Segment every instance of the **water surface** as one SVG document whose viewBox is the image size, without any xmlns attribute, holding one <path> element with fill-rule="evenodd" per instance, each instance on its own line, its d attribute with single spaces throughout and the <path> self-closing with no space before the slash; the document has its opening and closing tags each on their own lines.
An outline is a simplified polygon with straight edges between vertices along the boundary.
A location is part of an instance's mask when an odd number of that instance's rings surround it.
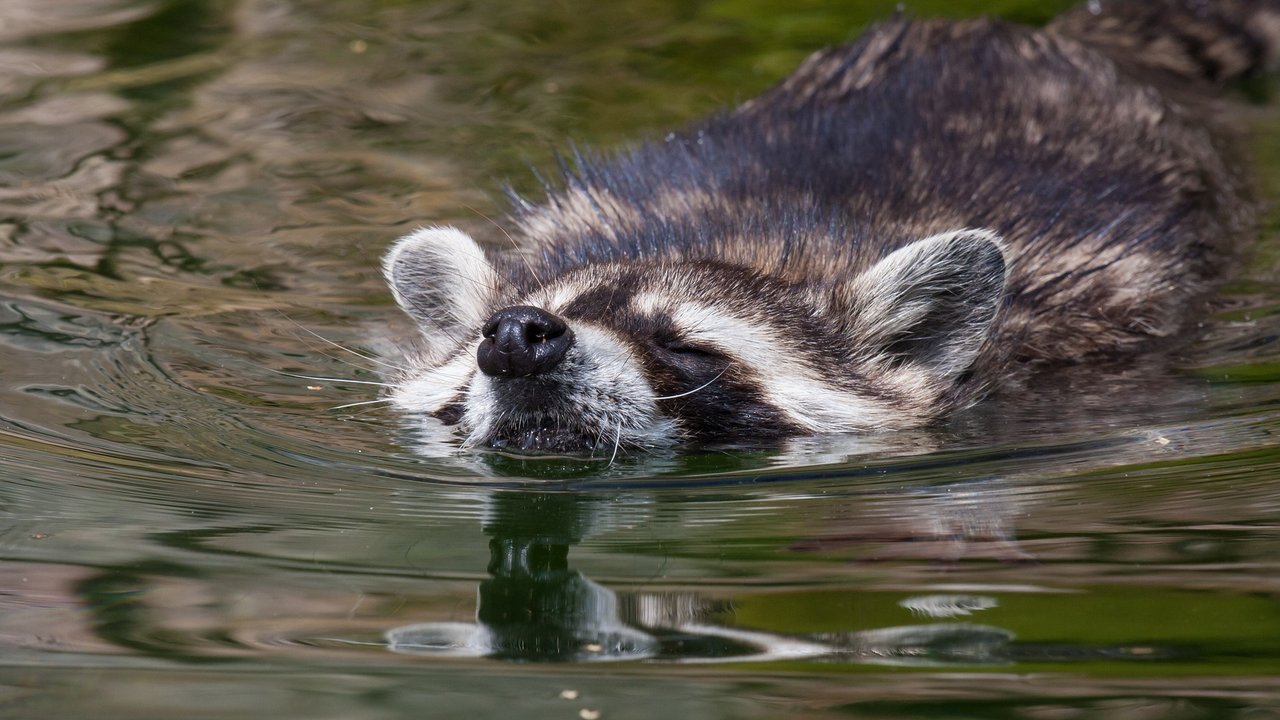
<svg viewBox="0 0 1280 720">
<path fill-rule="evenodd" d="M 451 223 L 499 245 L 504 182 L 524 191 L 570 140 L 608 147 L 674 126 L 767 87 L 817 47 L 849 38 L 893 2 L 398 2 L 391 0 L 4 0 L 0 27 L 0 717 L 340 718 L 417 716 L 628 717 L 1276 717 L 1280 712 L 1280 223 L 1272 212 L 1238 278 L 1200 310 L 1205 322 L 1165 357 L 1045 378 L 1028 396 L 990 403 L 938 432 L 806 441 L 777 451 L 678 453 L 646 458 L 534 461 L 498 456 L 424 459 L 391 412 L 377 404 L 332 408 L 377 398 L 378 366 L 337 346 L 378 357 L 410 337 L 377 273 L 389 241 L 420 223 Z M 1241 108 L 1262 193 L 1280 198 L 1280 123 L 1271 104 Z M 1040 23 L 1063 3 L 907 3 L 920 12 L 958 16 L 984 12 Z"/>
</svg>

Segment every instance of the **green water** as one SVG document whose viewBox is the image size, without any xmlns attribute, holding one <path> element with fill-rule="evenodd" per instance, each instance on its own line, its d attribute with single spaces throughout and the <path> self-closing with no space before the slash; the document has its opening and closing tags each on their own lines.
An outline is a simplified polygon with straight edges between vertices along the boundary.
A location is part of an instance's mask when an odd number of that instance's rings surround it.
<svg viewBox="0 0 1280 720">
<path fill-rule="evenodd" d="M 676 454 L 605 462 L 533 461 L 499 457 L 420 458 L 395 416 L 378 405 L 331 408 L 378 397 L 366 384 L 298 379 L 282 372 L 371 382 L 378 368 L 328 343 L 383 354 L 410 332 L 378 277 L 379 258 L 394 237 L 421 223 L 451 223 L 500 244 L 503 183 L 525 190 L 569 141 L 607 147 L 672 127 L 764 89 L 817 47 L 851 38 L 870 20 L 892 14 L 894 2 L 397 2 L 390 0 L 0 0 L 0 718 L 382 718 L 386 717 L 731 718 L 1266 718 L 1280 716 L 1280 232 L 1274 211 L 1241 275 L 1204 310 L 1205 323 L 1170 355 L 1104 374 L 1085 370 L 1045 379 L 1027 398 L 989 404 L 939 432 L 801 441 L 776 452 Z M 1240 108 L 1263 195 L 1280 198 L 1280 128 L 1273 106 Z M 919 14 L 999 15 L 1042 23 L 1064 3 L 906 3 Z M 1274 96 L 1274 79 L 1251 90 Z"/>
</svg>

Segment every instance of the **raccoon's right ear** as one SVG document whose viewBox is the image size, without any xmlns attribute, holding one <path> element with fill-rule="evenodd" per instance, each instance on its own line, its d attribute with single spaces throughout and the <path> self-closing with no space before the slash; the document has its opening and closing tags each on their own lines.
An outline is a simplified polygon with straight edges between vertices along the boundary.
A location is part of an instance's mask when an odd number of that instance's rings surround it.
<svg viewBox="0 0 1280 720">
<path fill-rule="evenodd" d="M 943 233 L 907 245 L 889 254 L 842 289 L 850 329 L 861 355 L 871 363 L 906 364 L 942 379 L 956 378 L 971 366 L 986 343 L 1003 298 L 1006 279 L 1006 265 L 999 237 L 990 231 L 969 229 Z"/>
<path fill-rule="evenodd" d="M 433 227 L 420 229 L 396 242 L 384 259 L 384 274 L 399 306 L 418 323 L 433 350 L 447 351 L 478 334 L 482 325 L 496 307 L 500 298 L 500 278 L 479 247 L 469 235 L 450 227 Z"/>
</svg>

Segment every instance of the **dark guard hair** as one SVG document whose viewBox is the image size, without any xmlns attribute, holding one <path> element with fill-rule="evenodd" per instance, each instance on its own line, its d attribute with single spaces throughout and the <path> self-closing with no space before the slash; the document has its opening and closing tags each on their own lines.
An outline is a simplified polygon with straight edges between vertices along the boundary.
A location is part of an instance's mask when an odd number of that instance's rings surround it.
<svg viewBox="0 0 1280 720">
<path fill-rule="evenodd" d="M 393 290 L 435 346 L 419 373 L 395 391 L 402 406 L 459 421 L 470 442 L 533 449 L 589 449 L 599 443 L 646 445 L 668 438 L 770 436 L 921 424 L 977 401 L 988 389 L 1037 366 L 1133 352 L 1180 330 L 1190 300 L 1208 288 L 1254 223 L 1252 207 L 1216 126 L 1214 103 L 1223 83 L 1274 64 L 1280 39 L 1280 0 L 1110 0 L 1082 5 L 1041 30 L 988 20 L 957 22 L 895 20 L 873 27 L 855 44 L 817 52 L 781 84 L 730 112 L 617 154 L 578 153 L 541 204 L 515 198 L 514 222 L 522 251 L 489 259 L 456 230 L 427 228 L 401 241 L 386 263 Z M 617 346 L 620 371 L 608 374 L 599 358 Z M 548 339 L 530 329 L 563 326 L 578 334 Z M 476 348 L 494 369 L 475 373 Z M 632 370 L 646 387 L 633 391 Z M 533 307 L 545 317 L 506 306 Z"/>
</svg>

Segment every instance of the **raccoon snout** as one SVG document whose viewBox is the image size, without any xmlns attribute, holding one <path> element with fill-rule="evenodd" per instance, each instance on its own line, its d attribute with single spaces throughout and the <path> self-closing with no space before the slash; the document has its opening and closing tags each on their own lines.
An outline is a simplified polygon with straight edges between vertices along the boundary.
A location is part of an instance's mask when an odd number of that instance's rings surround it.
<svg viewBox="0 0 1280 720">
<path fill-rule="evenodd" d="M 524 377 L 549 371 L 561 362 L 574 340 L 573 333 L 563 320 L 541 309 L 529 306 L 513 306 L 497 311 L 481 328 L 484 338 L 477 351 L 477 363 L 480 370 L 487 375 L 497 377 Z"/>
</svg>

